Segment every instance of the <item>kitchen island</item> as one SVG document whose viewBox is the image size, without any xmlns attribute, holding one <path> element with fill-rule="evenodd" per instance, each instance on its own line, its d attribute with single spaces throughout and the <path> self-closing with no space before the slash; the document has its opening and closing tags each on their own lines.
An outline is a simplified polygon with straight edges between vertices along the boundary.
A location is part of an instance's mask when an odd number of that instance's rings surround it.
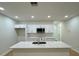
<svg viewBox="0 0 79 59">
<path fill-rule="evenodd" d="M 15 56 L 69 56 L 69 50 L 71 47 L 65 43 L 61 41 L 46 41 L 46 44 L 32 44 L 32 41 L 23 41 L 25 42 L 22 41 L 10 47 L 12 49 L 13 49 L 12 55 Z"/>
</svg>

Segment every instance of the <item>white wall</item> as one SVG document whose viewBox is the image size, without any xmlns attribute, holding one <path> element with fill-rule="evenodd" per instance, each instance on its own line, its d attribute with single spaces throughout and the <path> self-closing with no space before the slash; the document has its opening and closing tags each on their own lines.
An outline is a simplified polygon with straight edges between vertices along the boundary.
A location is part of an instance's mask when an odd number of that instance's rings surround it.
<svg viewBox="0 0 79 59">
<path fill-rule="evenodd" d="M 8 50 L 10 46 L 14 44 L 15 42 L 16 44 L 17 39 L 16 41 L 17 38 L 16 33 L 14 29 L 14 21 L 9 18 L 5 16 L 0 14 L 0 54 L 1 54 Z"/>
<path fill-rule="evenodd" d="M 61 39 L 65 42 L 72 46 L 72 47 L 76 49 L 77 48 L 79 48 L 79 16 L 78 16 L 76 17 L 75 17 L 71 19 L 70 20 L 63 23 L 62 24 L 62 35 Z"/>
</svg>

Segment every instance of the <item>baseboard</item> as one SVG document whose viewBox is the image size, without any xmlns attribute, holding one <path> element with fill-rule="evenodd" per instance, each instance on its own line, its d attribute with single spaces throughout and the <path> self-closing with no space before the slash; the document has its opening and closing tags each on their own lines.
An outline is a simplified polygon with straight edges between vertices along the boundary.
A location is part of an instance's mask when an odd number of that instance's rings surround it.
<svg viewBox="0 0 79 59">
<path fill-rule="evenodd" d="M 75 50 L 77 49 L 70 49 L 69 54 L 70 52 L 70 56 L 79 56 L 79 52 L 77 51 Z"/>
<path fill-rule="evenodd" d="M 0 55 L 1 56 L 5 56 L 13 50 L 11 49 L 10 49 L 6 51 Z"/>
</svg>

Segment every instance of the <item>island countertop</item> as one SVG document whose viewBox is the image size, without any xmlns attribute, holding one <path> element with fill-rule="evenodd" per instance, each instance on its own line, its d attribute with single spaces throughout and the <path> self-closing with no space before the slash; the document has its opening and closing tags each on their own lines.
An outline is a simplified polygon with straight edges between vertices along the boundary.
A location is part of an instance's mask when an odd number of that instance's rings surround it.
<svg viewBox="0 0 79 59">
<path fill-rule="evenodd" d="M 27 48 L 70 48 L 72 47 L 67 44 L 61 41 L 46 41 L 46 44 L 32 44 L 33 41 L 23 41 L 19 42 L 10 47 L 12 49 Z"/>
</svg>

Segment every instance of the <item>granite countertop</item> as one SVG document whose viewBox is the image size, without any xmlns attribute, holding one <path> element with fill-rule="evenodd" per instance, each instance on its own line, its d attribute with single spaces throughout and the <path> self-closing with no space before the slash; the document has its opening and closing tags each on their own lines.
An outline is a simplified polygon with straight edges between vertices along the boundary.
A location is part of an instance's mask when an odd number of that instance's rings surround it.
<svg viewBox="0 0 79 59">
<path fill-rule="evenodd" d="M 61 41 L 47 41 L 46 44 L 38 44 L 40 45 L 36 44 L 32 44 L 33 41 L 23 41 L 19 42 L 10 47 L 12 49 L 25 48 L 72 48 L 70 46 L 65 43 Z"/>
</svg>

